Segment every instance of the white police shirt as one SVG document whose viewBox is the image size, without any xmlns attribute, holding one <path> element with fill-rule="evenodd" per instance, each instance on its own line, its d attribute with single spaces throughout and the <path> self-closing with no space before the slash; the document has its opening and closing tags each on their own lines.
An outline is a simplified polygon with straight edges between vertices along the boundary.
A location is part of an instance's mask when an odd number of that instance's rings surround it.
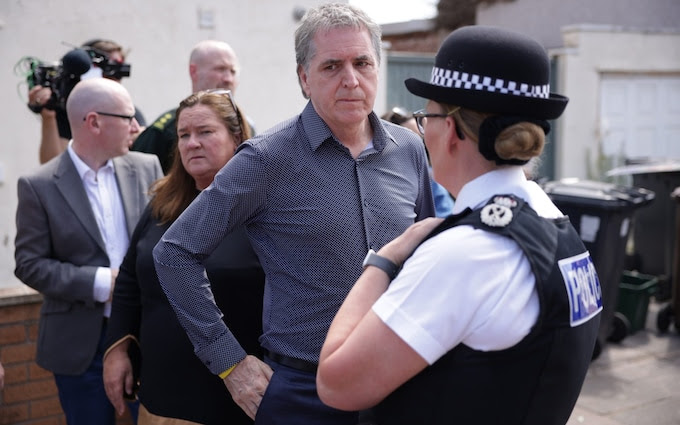
<svg viewBox="0 0 680 425">
<path fill-rule="evenodd" d="M 516 344 L 529 333 L 539 314 L 539 304 L 534 277 L 528 260 L 516 242 L 508 238 L 466 225 L 461 225 L 447 230 L 423 243 L 405 263 L 403 269 L 372 308 L 382 321 L 430 364 L 461 343 L 476 350 L 489 351 L 506 349 Z M 511 166 L 487 173 L 466 184 L 461 190 L 454 206 L 454 215 L 468 207 L 474 209 L 483 206 L 494 194 L 513 194 L 525 200 L 542 217 L 555 218 L 563 215 L 537 184 L 526 180 L 521 167 Z"/>
</svg>

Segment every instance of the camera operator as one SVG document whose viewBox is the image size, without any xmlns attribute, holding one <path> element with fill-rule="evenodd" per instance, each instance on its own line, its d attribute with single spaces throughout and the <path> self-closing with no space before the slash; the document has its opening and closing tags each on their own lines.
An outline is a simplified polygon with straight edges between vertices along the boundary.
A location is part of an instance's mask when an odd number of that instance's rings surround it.
<svg viewBox="0 0 680 425">
<path fill-rule="evenodd" d="M 37 85 L 29 90 L 28 108 L 41 115 L 41 139 L 39 151 L 39 159 L 41 164 L 62 153 L 66 148 L 71 137 L 71 133 L 65 110 L 61 108 L 44 107 L 52 97 L 52 90 L 48 87 Z M 108 69 L 110 64 L 124 64 L 125 56 L 122 46 L 112 40 L 94 39 L 83 44 L 82 48 L 88 51 L 93 58 L 93 66 L 102 69 Z M 139 109 L 135 107 L 135 116 L 140 128 L 140 132 L 144 130 L 146 123 L 145 119 Z M 102 76 L 120 83 L 123 76 L 129 75 L 129 71 L 121 77 L 120 73 L 112 73 L 102 72 Z"/>
</svg>

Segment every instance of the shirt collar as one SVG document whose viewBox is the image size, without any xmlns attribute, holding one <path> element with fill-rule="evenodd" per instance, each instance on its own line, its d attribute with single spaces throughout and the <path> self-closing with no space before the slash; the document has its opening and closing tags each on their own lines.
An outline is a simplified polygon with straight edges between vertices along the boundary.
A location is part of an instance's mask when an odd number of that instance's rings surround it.
<svg viewBox="0 0 680 425">
<path fill-rule="evenodd" d="M 72 146 L 74 140 L 70 140 L 68 144 L 67 151 L 82 181 L 88 172 L 92 172 L 95 176 L 98 173 L 93 170 L 79 157 L 75 151 Z M 113 163 L 110 158 L 100 170 L 107 168 L 114 170 Z"/>
<path fill-rule="evenodd" d="M 310 100 L 301 114 L 301 118 L 304 131 L 310 144 L 311 149 L 315 151 L 322 143 L 330 139 L 336 140 L 329 127 L 318 114 L 314 108 Z M 368 117 L 373 129 L 373 137 L 372 142 L 376 150 L 381 151 L 386 145 L 388 141 L 396 142 L 392 136 L 386 131 L 377 115 L 372 111 Z"/>
<path fill-rule="evenodd" d="M 518 187 L 526 182 L 526 178 L 522 167 L 518 166 L 509 166 L 490 171 L 472 180 L 464 185 L 455 201 L 452 213 L 455 214 L 462 212 L 465 208 L 475 209 L 485 204 L 490 197 L 497 194 L 515 193 Z"/>
</svg>

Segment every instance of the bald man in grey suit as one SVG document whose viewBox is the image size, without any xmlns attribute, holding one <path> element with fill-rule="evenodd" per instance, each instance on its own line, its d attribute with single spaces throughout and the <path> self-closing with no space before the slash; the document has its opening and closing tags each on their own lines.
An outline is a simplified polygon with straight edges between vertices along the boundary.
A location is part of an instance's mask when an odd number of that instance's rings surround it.
<svg viewBox="0 0 680 425">
<path fill-rule="evenodd" d="M 19 178 L 18 185 L 17 233 L 15 243 L 16 277 L 44 295 L 39 328 L 36 362 L 42 367 L 54 373 L 62 406 L 69 425 L 115 424 L 115 415 L 103 389 L 101 363 L 101 340 L 104 333 L 117 270 L 129 243 L 129 238 L 148 200 L 148 187 L 163 174 L 156 155 L 128 151 L 138 127 L 133 104 L 123 85 L 106 79 L 98 78 L 79 82 L 69 96 L 66 107 L 73 136 L 67 151 L 38 168 L 35 173 Z"/>
</svg>

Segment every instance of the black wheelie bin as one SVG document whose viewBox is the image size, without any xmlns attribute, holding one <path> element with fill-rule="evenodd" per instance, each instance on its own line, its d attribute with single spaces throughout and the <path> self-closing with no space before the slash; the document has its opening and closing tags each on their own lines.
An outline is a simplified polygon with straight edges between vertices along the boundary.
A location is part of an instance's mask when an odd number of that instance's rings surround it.
<svg viewBox="0 0 680 425">
<path fill-rule="evenodd" d="M 680 333 L 680 185 L 671 192 L 671 197 L 675 202 L 675 236 L 673 251 L 673 262 L 671 279 L 670 284 L 671 299 L 669 304 L 660 309 L 657 314 L 657 327 L 659 331 L 666 332 L 672 323 L 675 327 L 676 331 Z"/>
<path fill-rule="evenodd" d="M 608 340 L 612 330 L 612 322 L 617 308 L 618 294 L 623 268 L 626 247 L 635 211 L 653 201 L 655 196 L 653 191 L 640 188 L 616 185 L 609 183 L 587 180 L 569 179 L 546 182 L 541 186 L 560 210 L 567 215 L 583 241 L 591 256 L 599 277 L 602 293 L 603 308 L 599 335 L 593 355 L 593 359 L 598 358 L 604 344 Z"/>
<path fill-rule="evenodd" d="M 672 295 L 672 285 L 675 280 L 674 271 L 674 249 L 676 242 L 676 203 L 671 194 L 680 184 L 680 160 L 672 159 L 638 159 L 629 161 L 627 165 L 615 168 L 607 172 L 607 176 L 615 178 L 626 178 L 630 180 L 632 186 L 647 189 L 655 193 L 655 200 L 651 206 L 636 213 L 635 226 L 632 231 L 632 255 L 628 259 L 630 263 L 630 268 L 645 274 L 657 277 L 658 281 L 658 288 L 655 294 L 656 301 L 668 301 Z"/>
</svg>

